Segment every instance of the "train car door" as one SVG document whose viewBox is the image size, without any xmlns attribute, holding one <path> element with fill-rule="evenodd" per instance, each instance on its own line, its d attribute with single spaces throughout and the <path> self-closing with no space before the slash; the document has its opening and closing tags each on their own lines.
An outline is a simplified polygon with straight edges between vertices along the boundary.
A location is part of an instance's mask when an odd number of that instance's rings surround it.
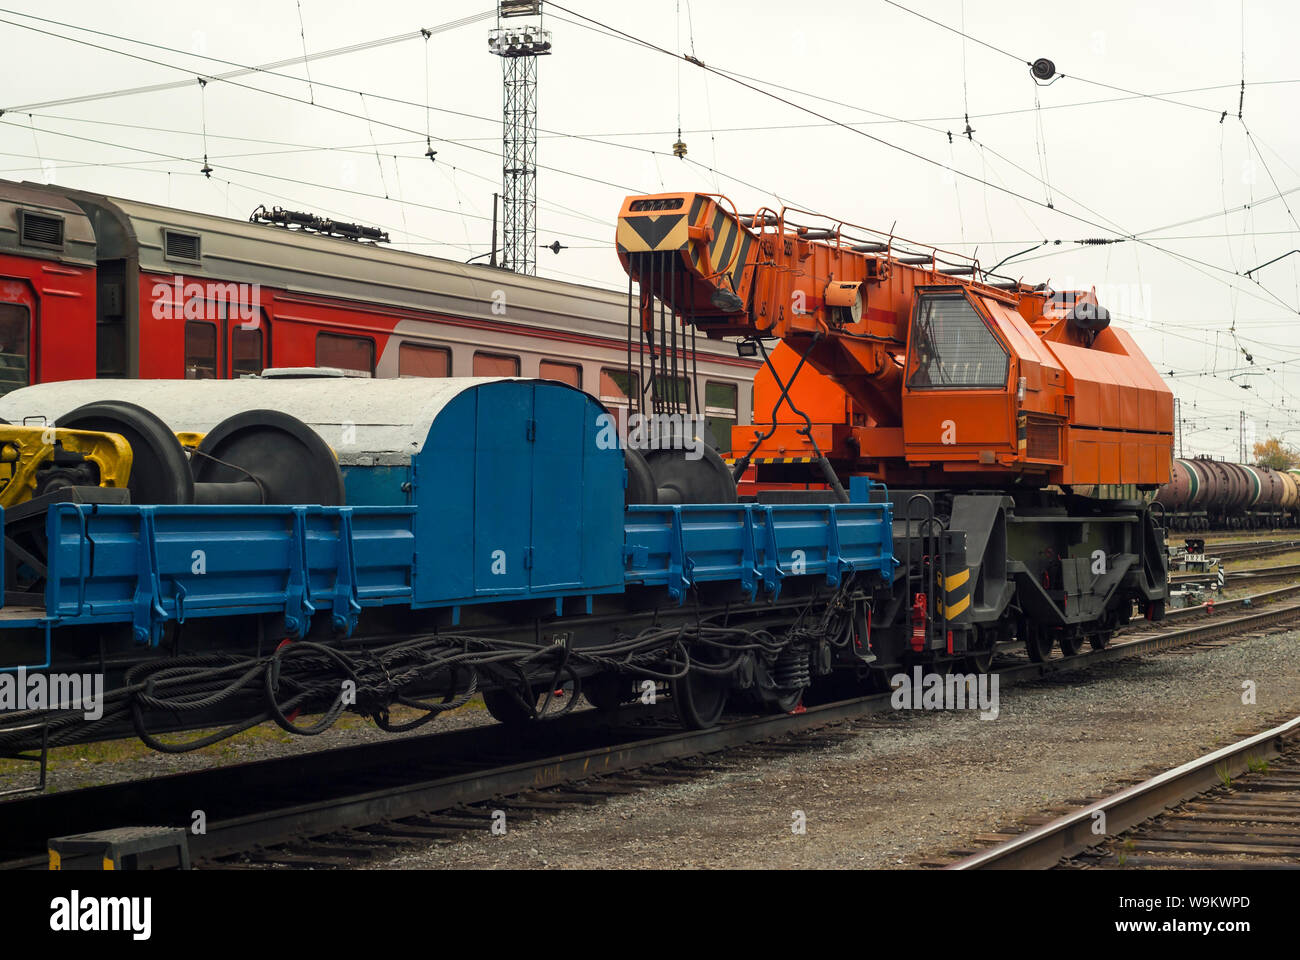
<svg viewBox="0 0 1300 960">
<path fill-rule="evenodd" d="M 259 374 L 269 365 L 270 327 L 264 311 L 259 309 L 250 316 L 241 310 L 230 310 L 225 303 L 208 301 L 202 317 L 184 320 L 184 378 L 189 379 L 234 379 L 251 374 Z"/>
<path fill-rule="evenodd" d="M 25 284 L 12 281 L 0 282 L 0 395 L 31 383 L 34 323 L 36 312 L 35 299 Z"/>
<path fill-rule="evenodd" d="M 270 356 L 270 322 L 264 309 L 257 308 L 250 316 L 245 312 L 227 319 L 227 353 L 228 363 L 227 376 L 233 379 L 248 375 L 257 375 L 271 365 Z"/>
</svg>

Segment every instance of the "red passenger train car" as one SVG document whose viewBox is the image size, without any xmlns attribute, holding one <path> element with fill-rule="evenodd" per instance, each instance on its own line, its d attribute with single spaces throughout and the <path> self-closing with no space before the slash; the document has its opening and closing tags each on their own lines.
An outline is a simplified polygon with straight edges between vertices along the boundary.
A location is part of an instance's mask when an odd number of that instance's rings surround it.
<svg viewBox="0 0 1300 960">
<path fill-rule="evenodd" d="M 211 216 L 49 185 L 0 181 L 0 393 L 30 383 L 93 378 L 233 378 L 271 368 L 334 367 L 365 376 L 524 376 L 562 380 L 587 391 L 617 410 L 639 391 L 640 344 L 633 342 L 629 378 L 626 294 L 436 258 L 319 232 Z M 696 364 L 673 383 L 655 383 L 664 398 L 697 397 L 711 433 L 726 448 L 731 426 L 749 424 L 754 360 L 737 356 L 732 344 L 700 340 Z"/>
</svg>

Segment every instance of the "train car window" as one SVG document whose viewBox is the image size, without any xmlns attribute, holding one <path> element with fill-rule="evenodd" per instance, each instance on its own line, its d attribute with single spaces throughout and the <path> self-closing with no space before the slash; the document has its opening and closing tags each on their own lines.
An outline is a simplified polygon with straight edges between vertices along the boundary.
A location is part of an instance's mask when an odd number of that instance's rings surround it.
<svg viewBox="0 0 1300 960">
<path fill-rule="evenodd" d="M 663 403 L 675 405 L 679 409 L 684 410 L 690 397 L 690 389 L 687 379 L 679 377 L 668 377 L 656 376 L 652 382 L 654 398 Z"/>
<path fill-rule="evenodd" d="M 539 378 L 559 381 L 581 389 L 581 369 L 578 365 L 544 360 L 539 363 Z"/>
<path fill-rule="evenodd" d="M 639 395 L 640 391 L 639 382 L 639 374 L 635 372 L 630 373 L 623 369 L 603 368 L 600 373 L 599 398 L 607 404 L 620 405 L 625 406 L 629 405 L 629 397 Z"/>
<path fill-rule="evenodd" d="M 11 303 L 0 303 L 0 395 L 29 384 L 29 343 L 30 315 L 27 306 Z"/>
<path fill-rule="evenodd" d="M 620 430 L 627 429 L 630 409 L 630 398 L 640 395 L 639 374 L 622 369 L 603 368 L 600 372 L 599 399 L 611 409 Z"/>
<path fill-rule="evenodd" d="M 187 321 L 185 325 L 184 344 L 185 379 L 215 379 L 217 375 L 217 330 L 215 324 L 199 321 Z"/>
<path fill-rule="evenodd" d="M 517 377 L 520 373 L 520 362 L 518 357 L 506 355 L 483 353 L 474 353 L 473 362 L 473 376 L 480 377 Z"/>
<path fill-rule="evenodd" d="M 232 376 L 236 378 L 247 374 L 256 375 L 261 374 L 264 368 L 264 345 L 262 327 L 260 326 L 249 329 L 240 325 L 233 328 L 231 332 L 232 342 Z"/>
<path fill-rule="evenodd" d="M 373 375 L 374 371 L 375 352 L 374 341 L 369 338 L 318 332 L 316 346 L 316 367 L 331 367 L 362 372 Z"/>
<path fill-rule="evenodd" d="M 705 388 L 705 411 L 706 425 L 715 442 L 717 448 L 724 451 L 730 450 L 731 440 L 731 428 L 738 424 L 738 388 L 736 384 L 708 381 Z"/>
<path fill-rule="evenodd" d="M 913 317 L 909 361 L 909 389 L 941 389 L 1002 388 L 1006 383 L 1009 360 L 1008 354 L 970 302 L 962 295 L 918 295 Z"/>
<path fill-rule="evenodd" d="M 399 377 L 445 378 L 451 376 L 451 351 L 445 348 L 432 347 L 409 343 L 401 343 L 399 349 Z"/>
</svg>

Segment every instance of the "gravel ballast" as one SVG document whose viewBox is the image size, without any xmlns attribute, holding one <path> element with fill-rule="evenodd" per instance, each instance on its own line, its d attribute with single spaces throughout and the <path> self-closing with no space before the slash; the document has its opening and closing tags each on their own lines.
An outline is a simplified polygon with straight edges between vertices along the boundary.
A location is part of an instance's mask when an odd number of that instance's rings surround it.
<svg viewBox="0 0 1300 960">
<path fill-rule="evenodd" d="M 511 823 L 503 836 L 478 831 L 454 842 L 373 862 L 377 868 L 895 868 L 912 866 L 1049 807 L 1113 789 L 1120 778 L 1146 775 L 1152 767 L 1169 768 L 1300 711 L 1300 632 L 1288 632 L 1214 648 L 1198 648 L 1097 665 L 1086 672 L 1002 690 L 999 718 L 982 721 L 975 712 L 908 711 L 889 715 L 889 726 L 867 723 L 838 745 L 775 759 L 744 762 L 680 785 L 649 788 L 595 807 L 566 812 L 537 821 Z M 1242 704 L 1244 680 L 1255 684 L 1255 704 Z M 797 810 L 806 817 L 806 833 L 793 832 Z"/>
</svg>

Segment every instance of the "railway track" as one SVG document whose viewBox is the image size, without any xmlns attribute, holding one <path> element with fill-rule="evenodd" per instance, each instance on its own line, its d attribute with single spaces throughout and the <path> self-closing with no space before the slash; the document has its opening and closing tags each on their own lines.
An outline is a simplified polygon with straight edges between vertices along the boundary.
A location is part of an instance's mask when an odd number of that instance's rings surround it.
<svg viewBox="0 0 1300 960">
<path fill-rule="evenodd" d="M 1300 585 L 1291 585 L 1244 597 L 1217 600 L 1210 602 L 1166 611 L 1165 620 L 1179 620 L 1232 610 L 1251 608 L 1260 604 L 1282 599 L 1300 594 Z"/>
<path fill-rule="evenodd" d="M 1293 579 L 1300 577 L 1300 564 L 1286 564 L 1281 566 L 1234 571 L 1225 571 L 1225 585 L 1236 585 L 1262 583 Z M 1170 585 L 1177 586 L 1217 583 L 1217 573 L 1200 573 L 1188 574 L 1171 574 Z"/>
<path fill-rule="evenodd" d="M 1081 807 L 1033 829 L 947 865 L 948 869 L 1148 868 L 1300 869 L 1300 717 L 1295 718 Z"/>
<path fill-rule="evenodd" d="M 889 692 L 816 705 L 798 713 L 736 719 L 703 731 L 681 731 L 662 709 L 601 714 L 590 710 L 519 729 L 494 725 L 176 775 L 9 801 L 0 806 L 0 869 L 44 868 L 47 838 L 133 825 L 189 826 L 201 811 L 207 829 L 188 838 L 190 856 L 199 866 L 285 868 L 352 866 L 391 848 L 449 841 L 469 830 L 490 829 L 502 818 L 530 819 L 656 785 L 682 781 L 717 769 L 721 751 L 781 753 L 828 745 L 844 734 L 836 726 L 891 709 Z M 1034 664 L 1026 658 L 1001 658 L 994 664 L 1002 686 L 1024 683 L 1106 662 L 1206 642 L 1300 620 L 1300 604 L 1271 604 L 1266 609 L 1189 625 L 1133 629 L 1104 649 Z"/>
<path fill-rule="evenodd" d="M 1207 542 L 1205 553 L 1222 559 L 1255 559 L 1300 550 L 1300 538 L 1276 540 L 1234 541 L 1217 544 Z"/>
</svg>

